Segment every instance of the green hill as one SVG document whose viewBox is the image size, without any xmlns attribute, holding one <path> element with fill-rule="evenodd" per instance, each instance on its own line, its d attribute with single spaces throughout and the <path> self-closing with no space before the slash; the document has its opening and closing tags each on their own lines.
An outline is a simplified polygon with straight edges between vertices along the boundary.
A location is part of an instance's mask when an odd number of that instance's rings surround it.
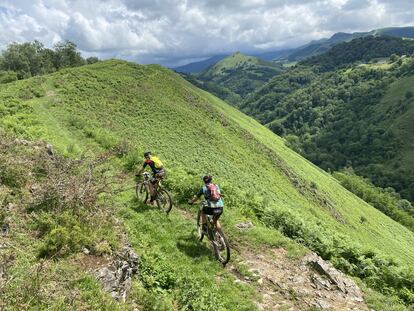
<svg viewBox="0 0 414 311">
<path fill-rule="evenodd" d="M 414 178 L 412 150 L 413 129 L 411 120 L 413 105 L 412 95 L 413 91 L 412 83 L 414 58 L 405 56 L 399 57 L 395 55 L 388 59 L 374 59 L 370 57 L 389 56 L 398 50 L 403 54 L 402 50 L 414 48 L 411 42 L 395 38 L 378 38 L 371 37 L 356 40 L 336 46 L 329 52 L 304 61 L 300 65 L 273 79 L 263 87 L 252 94 L 241 106 L 243 111 L 255 117 L 278 134 L 286 136 L 292 145 L 314 163 L 325 169 L 336 170 L 351 165 L 357 173 L 368 177 L 376 184 L 385 188 L 391 186 L 407 199 L 414 201 Z M 343 67 L 348 62 L 347 68 Z"/>
<path fill-rule="evenodd" d="M 112 179 L 113 195 L 96 198 L 113 209 L 112 215 L 120 218 L 119 226 L 124 226 L 130 240 L 141 258 L 139 281 L 134 282 L 132 294 L 128 301 L 115 307 L 129 309 L 138 301 L 138 306 L 150 310 L 186 309 L 191 310 L 254 310 L 263 293 L 258 282 L 236 282 L 237 277 L 249 274 L 248 268 L 241 266 L 243 249 L 264 254 L 270 249 L 283 247 L 296 254 L 300 253 L 301 247 L 284 237 L 280 233 L 314 250 L 344 271 L 365 281 L 368 286 L 388 294 L 397 296 L 408 305 L 412 303 L 414 277 L 408 269 L 414 261 L 414 234 L 346 190 L 331 176 L 286 147 L 285 141 L 257 122 L 210 94 L 195 87 L 173 72 L 156 65 L 143 66 L 115 60 L 110 60 L 78 68 L 62 70 L 53 74 L 0 85 L 0 126 L 9 133 L 32 140 L 43 140 L 53 144 L 57 152 L 70 159 L 85 155 L 97 156 L 111 150 L 121 150 L 117 156 L 109 157 L 103 176 Z M 88 235 L 82 229 L 88 219 L 75 214 L 76 224 L 67 219 L 59 223 L 59 231 L 53 230 L 56 219 L 47 211 L 33 210 L 34 214 L 26 215 L 22 206 L 22 219 L 17 213 L 9 215 L 16 224 L 12 236 L 16 249 L 21 249 L 12 269 L 20 277 L 11 279 L 7 284 L 7 301 L 10 309 L 18 309 L 21 304 L 35 309 L 45 303 L 55 308 L 72 308 L 80 300 L 84 308 L 97 309 L 105 307 L 105 301 L 97 299 L 98 287 L 91 278 L 74 279 L 61 287 L 76 292 L 70 301 L 52 293 L 57 280 L 49 279 L 42 284 L 45 289 L 33 299 L 19 291 L 32 272 L 29 265 L 36 263 L 37 244 L 23 241 L 36 238 L 36 229 L 24 223 L 42 216 L 41 228 L 47 233 L 39 238 L 40 248 L 66 250 L 66 256 L 46 257 L 45 265 L 58 276 L 63 262 L 71 265 L 87 240 L 93 249 L 100 249 L 98 230 L 96 240 L 83 238 Z M 206 172 L 212 173 L 226 195 L 226 210 L 222 221 L 231 241 L 236 272 L 224 270 L 211 258 L 209 250 L 196 243 L 193 233 L 195 209 L 188 209 L 183 204 L 200 185 L 200 176 Z M 141 205 L 133 198 L 133 168 L 141 164 L 143 150 L 151 149 L 162 159 L 169 173 L 166 185 L 173 194 L 177 204 L 168 218 L 156 209 Z M 14 192 L 30 196 L 30 185 L 23 182 L 17 185 L 9 182 L 8 187 L 18 187 Z M 246 220 L 254 221 L 254 229 L 240 232 L 234 225 Z M 76 240 L 76 247 L 68 248 L 74 243 L 70 234 L 61 242 L 59 232 L 74 232 L 83 237 Z M 35 166 L 30 178 L 44 178 L 42 167 Z M 116 251 L 116 243 L 108 243 L 107 252 Z M 100 215 L 99 210 L 92 209 L 91 215 Z M 35 286 L 26 292 L 37 292 Z"/>
<path fill-rule="evenodd" d="M 202 61 L 190 63 L 186 65 L 181 66 L 172 68 L 174 70 L 181 73 L 185 73 L 188 74 L 193 73 L 197 73 L 202 71 L 215 64 L 219 61 L 228 56 L 229 55 L 216 55 Z"/>
<path fill-rule="evenodd" d="M 197 79 L 206 82 L 214 83 L 220 86 L 228 89 L 239 96 L 244 97 L 251 92 L 262 85 L 273 77 L 281 73 L 283 70 L 281 66 L 272 62 L 268 62 L 252 56 L 247 56 L 240 53 L 234 53 L 211 66 L 197 75 Z"/>
</svg>

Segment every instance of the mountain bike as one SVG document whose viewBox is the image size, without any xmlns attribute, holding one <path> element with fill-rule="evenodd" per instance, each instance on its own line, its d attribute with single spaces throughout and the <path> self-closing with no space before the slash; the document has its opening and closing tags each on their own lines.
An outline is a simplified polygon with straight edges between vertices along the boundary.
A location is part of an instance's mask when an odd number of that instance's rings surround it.
<svg viewBox="0 0 414 311">
<path fill-rule="evenodd" d="M 201 214 L 204 207 L 208 206 L 207 201 L 202 201 L 199 206 L 200 206 L 197 217 L 197 228 L 199 239 L 201 242 L 206 234 L 211 243 L 215 257 L 224 267 L 230 260 L 230 249 L 229 244 L 226 237 L 221 229 L 217 228 L 214 224 L 214 215 L 206 215 L 207 221 L 207 232 L 204 232 L 202 228 L 202 223 Z"/>
<path fill-rule="evenodd" d="M 137 183 L 135 188 L 136 192 L 137 198 L 145 204 L 150 198 L 150 183 L 154 184 L 156 179 L 152 177 L 150 173 L 144 171 L 143 176 L 143 181 Z M 158 185 L 155 196 L 155 201 L 158 207 L 168 214 L 171 210 L 173 206 L 172 200 L 170 195 L 166 189 L 161 186 L 161 181 L 158 181 Z"/>
</svg>

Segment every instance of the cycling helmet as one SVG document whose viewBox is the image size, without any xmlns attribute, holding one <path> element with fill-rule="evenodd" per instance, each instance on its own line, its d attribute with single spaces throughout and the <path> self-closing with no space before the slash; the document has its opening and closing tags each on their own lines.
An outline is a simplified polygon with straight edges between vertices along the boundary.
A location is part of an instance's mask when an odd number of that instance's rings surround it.
<svg viewBox="0 0 414 311">
<path fill-rule="evenodd" d="M 147 151 L 145 152 L 144 153 L 144 157 L 149 157 L 147 156 L 151 155 L 151 151 Z"/>
<path fill-rule="evenodd" d="M 210 183 L 212 180 L 212 176 L 210 175 L 204 175 L 206 176 L 202 176 L 204 177 L 202 178 L 205 183 Z"/>
</svg>

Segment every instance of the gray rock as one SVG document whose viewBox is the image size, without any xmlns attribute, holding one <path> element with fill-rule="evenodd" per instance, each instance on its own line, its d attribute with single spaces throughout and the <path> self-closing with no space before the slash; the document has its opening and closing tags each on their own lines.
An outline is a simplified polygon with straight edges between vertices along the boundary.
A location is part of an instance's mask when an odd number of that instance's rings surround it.
<svg viewBox="0 0 414 311">
<path fill-rule="evenodd" d="M 329 309 L 331 307 L 330 304 L 320 299 L 315 299 L 313 303 L 313 305 L 321 309 Z"/>
<path fill-rule="evenodd" d="M 315 270 L 322 276 L 328 278 L 326 279 L 316 276 L 312 276 L 312 281 L 318 289 L 322 286 L 328 289 L 336 288 L 345 294 L 351 299 L 355 301 L 363 301 L 362 294 L 358 286 L 350 279 L 343 273 L 332 266 L 329 262 L 325 261 L 319 256 L 313 252 L 304 257 L 303 263 L 311 266 Z"/>
<path fill-rule="evenodd" d="M 8 223 L 6 222 L 5 222 L 1 225 L 0 232 L 2 236 L 8 236 L 10 231 L 10 227 Z"/>
<path fill-rule="evenodd" d="M 242 222 L 235 225 L 236 227 L 237 228 L 243 230 L 249 229 L 253 227 L 253 223 L 250 221 L 246 222 Z"/>
<path fill-rule="evenodd" d="M 137 274 L 138 270 L 139 258 L 130 245 L 126 245 L 120 252 L 116 254 L 116 258 L 106 267 L 104 267 L 96 271 L 96 277 L 101 283 L 105 291 L 111 294 L 114 299 L 125 301 L 128 293 L 131 287 L 132 279 L 133 275 Z"/>
<path fill-rule="evenodd" d="M 54 150 L 52 145 L 51 144 L 47 144 L 46 147 L 46 151 L 49 156 L 54 156 Z"/>
<path fill-rule="evenodd" d="M 5 209 L 7 211 L 12 211 L 16 206 L 16 205 L 10 202 L 6 204 Z"/>
</svg>

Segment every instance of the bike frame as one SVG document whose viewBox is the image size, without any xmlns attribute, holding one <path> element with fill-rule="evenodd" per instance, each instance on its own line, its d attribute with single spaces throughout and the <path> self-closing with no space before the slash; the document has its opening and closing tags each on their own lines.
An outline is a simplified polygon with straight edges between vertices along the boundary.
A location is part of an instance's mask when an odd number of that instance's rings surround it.
<svg viewBox="0 0 414 311">
<path fill-rule="evenodd" d="M 214 215 L 205 214 L 203 211 L 203 208 L 207 206 L 209 206 L 208 205 L 207 201 L 204 200 L 200 202 L 199 207 L 200 212 L 204 214 L 207 220 L 208 236 L 208 237 L 210 240 L 213 233 L 216 228 L 213 221 Z M 211 233 L 211 236 L 210 235 Z"/>
<path fill-rule="evenodd" d="M 138 187 L 141 183 L 146 189 L 146 196 L 143 203 L 147 203 L 148 195 L 156 197 L 155 201 L 157 205 L 161 208 L 168 214 L 170 211 L 173 205 L 171 198 L 169 194 L 161 185 L 161 180 L 157 179 L 157 183 L 156 190 L 154 185 L 152 181 L 156 178 L 152 177 L 150 173 L 144 171 L 143 176 L 143 182 L 137 183 L 136 187 L 137 197 L 138 195 Z"/>
<path fill-rule="evenodd" d="M 202 233 L 201 225 L 201 214 L 204 207 L 207 206 L 207 202 L 204 200 L 199 203 L 199 211 L 198 222 L 197 224 L 200 237 L 199 239 L 201 242 L 205 234 L 212 245 L 213 245 L 214 253 L 217 259 L 225 266 L 230 258 L 230 250 L 226 239 L 222 231 L 218 229 L 214 224 L 214 215 L 205 214 L 207 221 L 207 230 L 206 234 Z M 224 242 L 223 246 L 227 248 L 227 257 L 223 258 L 217 249 L 217 242 L 215 237 L 218 232 L 222 242 Z"/>
</svg>

